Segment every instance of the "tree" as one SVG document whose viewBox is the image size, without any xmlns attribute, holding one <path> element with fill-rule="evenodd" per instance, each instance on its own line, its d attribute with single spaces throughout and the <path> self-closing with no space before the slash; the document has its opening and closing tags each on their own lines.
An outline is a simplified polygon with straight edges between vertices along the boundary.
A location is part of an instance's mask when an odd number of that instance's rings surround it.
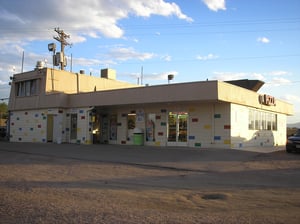
<svg viewBox="0 0 300 224">
<path fill-rule="evenodd" d="M 4 103 L 0 103 L 0 119 L 7 119 L 8 117 L 8 105 L 7 104 L 3 102 Z"/>
</svg>

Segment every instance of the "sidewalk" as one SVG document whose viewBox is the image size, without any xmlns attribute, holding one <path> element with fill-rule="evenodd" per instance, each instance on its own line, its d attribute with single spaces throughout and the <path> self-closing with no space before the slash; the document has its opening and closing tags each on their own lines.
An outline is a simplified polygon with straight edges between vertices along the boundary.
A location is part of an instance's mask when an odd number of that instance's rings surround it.
<svg viewBox="0 0 300 224">
<path fill-rule="evenodd" d="M 229 164 L 237 166 L 241 166 L 245 162 L 252 161 L 256 159 L 258 155 L 282 150 L 282 147 L 274 147 L 266 148 L 263 152 L 259 151 L 254 148 L 244 148 L 239 150 L 229 149 L 205 149 L 182 147 L 161 147 L 143 146 L 121 145 L 88 145 L 66 144 L 40 143 L 20 143 L 0 142 L 0 153 L 20 153 L 38 156 L 46 156 L 55 158 L 70 159 L 82 161 L 111 163 L 153 167 L 171 169 L 177 169 L 189 171 L 208 171 L 221 169 Z"/>
<path fill-rule="evenodd" d="M 268 146 L 270 147 L 252 147 L 238 148 L 234 150 L 237 150 L 246 151 L 262 153 L 270 153 L 279 151 L 283 151 L 285 150 L 285 146 L 272 146 L 274 147 Z"/>
</svg>

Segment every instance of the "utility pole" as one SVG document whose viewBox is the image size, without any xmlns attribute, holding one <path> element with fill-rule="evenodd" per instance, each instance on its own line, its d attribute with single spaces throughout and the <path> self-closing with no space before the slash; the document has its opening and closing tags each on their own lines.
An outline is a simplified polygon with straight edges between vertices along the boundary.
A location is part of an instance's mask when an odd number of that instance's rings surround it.
<svg viewBox="0 0 300 224">
<path fill-rule="evenodd" d="M 61 46 L 61 53 L 60 66 L 61 70 L 64 70 L 65 62 L 64 50 L 65 46 L 70 45 L 72 45 L 65 40 L 68 38 L 70 38 L 70 35 L 66 35 L 68 34 L 64 33 L 64 31 L 59 29 L 60 28 L 55 28 L 54 31 L 57 32 L 58 36 L 54 36 L 53 38 L 59 42 L 60 42 Z"/>
</svg>

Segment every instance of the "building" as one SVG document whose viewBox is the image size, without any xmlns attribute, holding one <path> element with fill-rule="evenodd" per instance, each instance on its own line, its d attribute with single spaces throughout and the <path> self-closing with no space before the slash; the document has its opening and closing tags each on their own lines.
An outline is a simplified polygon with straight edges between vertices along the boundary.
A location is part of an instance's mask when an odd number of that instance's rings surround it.
<svg viewBox="0 0 300 224">
<path fill-rule="evenodd" d="M 101 77 L 92 76 L 47 68 L 37 68 L 32 71 L 14 75 L 12 79 L 9 106 L 9 126 L 10 142 L 45 142 L 88 144 L 126 144 L 164 146 L 183 146 L 205 148 L 238 148 L 250 146 L 265 146 L 284 145 L 286 141 L 286 117 L 293 114 L 293 106 L 266 94 L 257 93 L 263 82 L 256 80 L 243 80 L 227 82 L 217 81 L 207 81 L 149 86 L 134 85 L 116 80 L 116 72 L 110 69 L 101 70 Z"/>
</svg>

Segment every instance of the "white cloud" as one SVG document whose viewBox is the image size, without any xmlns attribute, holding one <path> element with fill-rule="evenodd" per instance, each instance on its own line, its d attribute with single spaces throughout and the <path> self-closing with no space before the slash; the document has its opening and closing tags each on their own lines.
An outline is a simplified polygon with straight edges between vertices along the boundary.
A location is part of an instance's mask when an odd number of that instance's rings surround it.
<svg viewBox="0 0 300 224">
<path fill-rule="evenodd" d="M 264 37 L 258 37 L 257 40 L 257 42 L 265 43 L 266 44 L 270 42 L 270 40 L 268 38 Z"/>
<path fill-rule="evenodd" d="M 204 3 L 210 10 L 215 11 L 222 10 L 226 10 L 225 1 L 226 0 L 202 0 Z"/>
<path fill-rule="evenodd" d="M 151 82 L 152 81 L 168 81 L 168 75 L 170 75 L 171 74 L 175 76 L 179 74 L 178 73 L 177 71 L 169 71 L 161 73 L 150 73 L 150 74 L 145 72 L 145 70 L 144 69 L 143 79 L 143 83 Z M 132 79 L 141 79 L 141 73 L 122 73 L 124 74 L 119 74 L 124 77 L 126 76 L 131 78 Z"/>
<path fill-rule="evenodd" d="M 274 78 L 267 84 L 275 86 L 287 85 L 291 84 L 291 81 L 287 79 L 279 77 L 277 78 L 278 77 Z"/>
<path fill-rule="evenodd" d="M 166 80 L 167 82 L 168 78 L 168 74 L 169 75 L 171 74 L 175 76 L 179 74 L 178 73 L 177 71 L 168 71 L 166 72 L 160 73 L 146 74 L 144 75 L 144 79 L 149 81 L 154 80 Z"/>
<path fill-rule="evenodd" d="M 283 100 L 293 104 L 300 104 L 300 96 L 290 94 L 286 94 L 280 97 L 282 100 Z"/>
<path fill-rule="evenodd" d="M 288 72 L 286 71 L 271 71 L 270 74 L 272 76 L 283 76 L 288 74 Z"/>
<path fill-rule="evenodd" d="M 243 72 L 213 72 L 214 76 L 210 79 L 224 81 L 234 80 L 245 79 L 253 79 L 258 80 L 265 81 L 265 78 L 263 74 L 254 72 L 253 73 Z"/>
<path fill-rule="evenodd" d="M 259 73 L 251 73 L 251 76 L 255 79 L 263 81 L 265 80 L 265 76 L 263 74 Z"/>
<path fill-rule="evenodd" d="M 201 55 L 196 56 L 196 59 L 205 61 L 208 60 L 217 59 L 219 56 L 213 54 L 209 54 L 205 56 L 199 56 Z"/>
<path fill-rule="evenodd" d="M 213 72 L 214 76 L 211 78 L 214 80 L 226 81 L 231 80 L 245 79 L 246 75 L 247 77 L 246 73 L 242 73 L 241 71 L 241 73 L 225 72 Z"/>
<path fill-rule="evenodd" d="M 140 60 L 144 61 L 144 60 L 153 58 L 155 55 L 152 53 L 141 53 L 136 51 L 132 48 L 130 47 L 128 48 L 122 47 L 118 48 L 116 48 L 109 50 L 108 54 L 110 58 L 112 58 L 116 60 L 123 61 L 131 60 L 133 59 Z"/>
<path fill-rule="evenodd" d="M 79 57 L 81 58 L 74 58 L 72 59 L 74 64 L 78 65 L 76 66 L 87 67 L 92 67 L 94 66 L 99 67 L 99 65 L 114 64 L 116 64 L 112 61 L 108 61 L 95 59 L 85 58 Z"/>
<path fill-rule="evenodd" d="M 168 61 L 168 62 L 172 60 L 172 57 L 169 55 L 164 55 L 166 56 L 162 56 L 161 59 L 165 60 L 163 61 Z"/>
<path fill-rule="evenodd" d="M 1 80 L 0 80 L 0 85 L 7 85 L 9 83 Z"/>
<path fill-rule="evenodd" d="M 149 17 L 153 15 L 168 16 L 174 16 L 182 20 L 189 22 L 194 20 L 181 12 L 180 7 L 175 3 L 166 2 L 163 0 L 117 0 L 113 1 L 101 0 L 79 0 L 75 1 L 63 0 L 45 0 L 40 4 L 36 4 L 36 0 L 16 1 L 7 1 L 1 5 L 0 10 L 1 33 L 0 38 L 7 38 L 11 41 L 26 40 L 47 40 L 52 38 L 53 32 L 53 28 L 59 24 L 67 33 L 71 34 L 72 42 L 79 41 L 84 41 L 86 36 L 97 38 L 101 35 L 112 38 L 121 38 L 124 34 L 124 30 L 118 25 L 118 21 L 133 15 L 141 17 Z"/>
</svg>

